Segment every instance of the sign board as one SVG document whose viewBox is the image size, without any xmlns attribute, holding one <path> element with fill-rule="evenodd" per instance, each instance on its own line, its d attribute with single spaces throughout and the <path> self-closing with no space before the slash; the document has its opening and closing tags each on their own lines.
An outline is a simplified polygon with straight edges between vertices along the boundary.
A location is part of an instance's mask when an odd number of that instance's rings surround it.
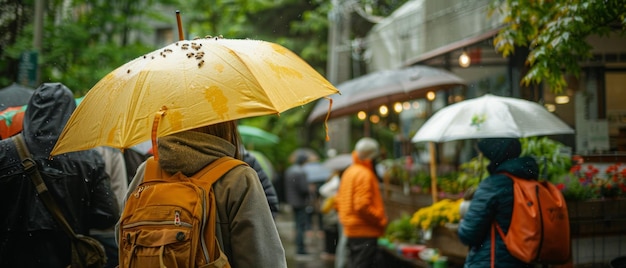
<svg viewBox="0 0 626 268">
<path fill-rule="evenodd" d="M 18 82 L 23 85 L 28 86 L 35 88 L 38 86 L 37 83 L 38 52 L 34 51 L 25 51 L 21 53 L 18 69 Z"/>
</svg>

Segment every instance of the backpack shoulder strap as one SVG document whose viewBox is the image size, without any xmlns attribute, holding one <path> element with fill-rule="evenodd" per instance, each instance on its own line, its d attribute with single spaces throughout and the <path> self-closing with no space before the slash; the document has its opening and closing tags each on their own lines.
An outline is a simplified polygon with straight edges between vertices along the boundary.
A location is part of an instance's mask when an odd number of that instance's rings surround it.
<svg viewBox="0 0 626 268">
<path fill-rule="evenodd" d="M 214 209 L 209 209 L 207 213 L 208 217 L 204 235 L 207 248 L 211 261 L 213 261 L 216 267 L 230 267 L 226 255 L 222 252 L 222 248 L 216 235 L 217 224 L 216 205 L 215 196 L 213 191 L 212 184 L 222 177 L 225 174 L 237 166 L 242 165 L 248 165 L 244 162 L 230 157 L 222 157 L 214 161 L 191 177 L 192 181 L 204 188 L 208 188 L 209 206 Z"/>
<path fill-rule="evenodd" d="M 241 165 L 247 165 L 246 163 L 240 160 L 230 157 L 226 156 L 218 159 L 212 162 L 204 168 L 190 178 L 199 179 L 206 183 L 212 184 L 222 177 L 222 176 L 235 167 Z"/>
</svg>

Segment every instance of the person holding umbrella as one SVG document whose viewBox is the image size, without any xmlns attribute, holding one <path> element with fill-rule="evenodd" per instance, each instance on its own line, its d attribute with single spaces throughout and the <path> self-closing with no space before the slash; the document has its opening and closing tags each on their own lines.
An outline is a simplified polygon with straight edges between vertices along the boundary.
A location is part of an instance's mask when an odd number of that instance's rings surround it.
<svg viewBox="0 0 626 268">
<path fill-rule="evenodd" d="M 217 228 L 216 236 L 221 248 L 227 257 L 231 267 L 286 267 L 286 257 L 262 186 L 256 171 L 248 165 L 242 165 L 234 168 L 213 184 L 217 214 Z M 243 156 L 240 136 L 237 130 L 237 121 L 226 121 L 165 136 L 158 139 L 158 146 L 159 156 L 158 163 L 163 171 L 173 175 L 179 172 L 189 177 L 221 157 L 228 156 L 241 160 Z M 130 185 L 125 200 L 129 197 L 143 180 L 146 169 L 146 161 L 138 167 L 136 175 Z"/>
<path fill-rule="evenodd" d="M 485 138 L 478 141 L 478 149 L 490 162 L 487 168 L 491 175 L 480 183 L 474 194 L 468 210 L 461 221 L 458 230 L 458 235 L 462 243 L 471 247 L 466 259 L 464 267 L 489 267 L 491 259 L 491 241 L 490 230 L 492 222 L 496 221 L 503 230 L 508 230 L 510 225 L 523 223 L 511 222 L 513 206 L 513 181 L 502 173 L 506 172 L 527 180 L 537 180 L 539 171 L 536 161 L 531 157 L 519 157 L 522 151 L 520 141 L 516 138 Z M 511 255 L 500 237 L 496 236 L 494 253 L 498 266 L 507 267 L 532 267 Z"/>
</svg>

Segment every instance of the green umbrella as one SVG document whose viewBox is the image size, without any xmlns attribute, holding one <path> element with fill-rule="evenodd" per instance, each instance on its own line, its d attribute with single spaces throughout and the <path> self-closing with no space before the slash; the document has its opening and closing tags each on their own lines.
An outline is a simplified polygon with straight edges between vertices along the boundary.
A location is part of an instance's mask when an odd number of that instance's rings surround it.
<svg viewBox="0 0 626 268">
<path fill-rule="evenodd" d="M 279 137 L 262 129 L 255 127 L 243 125 L 239 125 L 238 130 L 241 136 L 243 141 L 246 146 L 262 146 L 278 144 L 280 139 Z"/>
</svg>

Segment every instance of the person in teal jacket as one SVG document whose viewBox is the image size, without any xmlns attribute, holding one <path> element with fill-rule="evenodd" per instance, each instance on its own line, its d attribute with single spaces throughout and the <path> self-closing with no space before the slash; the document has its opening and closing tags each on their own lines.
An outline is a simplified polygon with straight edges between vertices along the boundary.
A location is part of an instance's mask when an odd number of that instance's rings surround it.
<svg viewBox="0 0 626 268">
<path fill-rule="evenodd" d="M 517 222 L 511 222 L 513 203 L 513 182 L 504 172 L 529 180 L 537 180 L 539 171 L 538 166 L 534 158 L 530 157 L 519 157 L 521 150 L 521 144 L 517 138 L 489 138 L 478 141 L 478 148 L 490 162 L 487 168 L 490 175 L 479 184 L 468 209 L 459 226 L 458 235 L 462 243 L 470 247 L 464 267 L 491 267 L 491 226 L 494 220 L 499 224 L 506 234 L 511 224 L 524 224 Z M 496 232 L 495 261 L 495 267 L 530 267 L 532 266 L 515 258 L 508 252 L 502 239 Z"/>
</svg>

